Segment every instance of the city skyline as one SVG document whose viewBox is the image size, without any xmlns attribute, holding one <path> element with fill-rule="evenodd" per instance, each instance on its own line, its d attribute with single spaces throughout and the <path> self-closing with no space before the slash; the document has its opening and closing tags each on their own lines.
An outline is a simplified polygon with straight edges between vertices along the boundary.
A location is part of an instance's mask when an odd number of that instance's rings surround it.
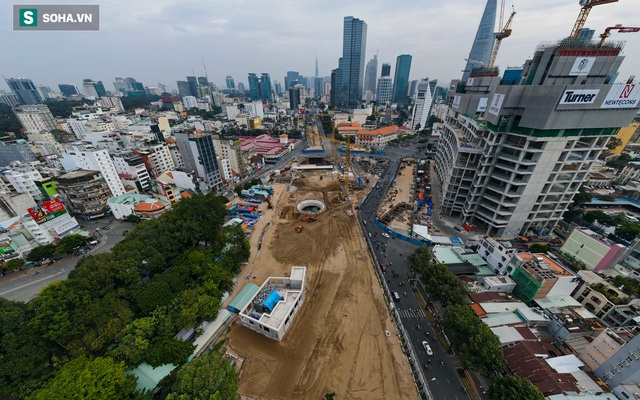
<svg viewBox="0 0 640 400">
<path fill-rule="evenodd" d="M 111 92 L 115 76 L 132 76 L 147 86 L 156 86 L 158 82 L 175 87 L 175 82 L 191 75 L 204 76 L 203 57 L 210 81 L 224 88 L 227 74 L 246 85 L 247 72 L 268 72 L 273 80 L 282 81 L 287 70 L 297 71 L 306 76 L 313 76 L 317 53 L 320 76 L 329 76 L 331 70 L 337 68 L 342 48 L 342 25 L 344 16 L 352 15 L 367 22 L 368 30 L 366 61 L 378 53 L 379 63 L 392 63 L 399 54 L 413 54 L 411 80 L 430 76 L 444 82 L 460 77 L 485 5 L 485 1 L 456 0 L 424 7 L 420 4 L 393 4 L 386 2 L 354 2 L 336 7 L 330 2 L 317 13 L 292 15 L 283 3 L 277 1 L 267 9 L 255 9 L 219 2 L 180 2 L 173 0 L 154 1 L 152 9 L 146 2 L 126 3 L 120 0 L 106 0 L 101 3 L 101 26 L 98 32 L 11 32 L 0 46 L 3 53 L 15 55 L 0 60 L 0 70 L 5 77 L 24 77 L 56 89 L 58 84 L 71 84 L 81 87 L 83 79 L 101 80 Z M 504 41 L 497 62 L 503 71 L 506 66 L 521 66 L 540 42 L 552 42 L 568 36 L 580 9 L 576 0 L 517 3 L 512 37 Z M 596 31 L 596 37 L 609 25 L 636 25 L 629 19 L 635 10 L 630 0 L 593 8 L 586 26 Z M 640 53 L 628 50 L 640 47 L 640 34 L 614 34 L 607 40 L 626 40 L 627 57 L 618 79 L 625 80 L 631 75 L 637 75 Z M 66 50 L 76 54 L 72 63 L 60 53 Z M 10 13 L 3 13 L 0 17 L 10 27 Z M 9 90 L 5 82 L 0 89 Z"/>
</svg>

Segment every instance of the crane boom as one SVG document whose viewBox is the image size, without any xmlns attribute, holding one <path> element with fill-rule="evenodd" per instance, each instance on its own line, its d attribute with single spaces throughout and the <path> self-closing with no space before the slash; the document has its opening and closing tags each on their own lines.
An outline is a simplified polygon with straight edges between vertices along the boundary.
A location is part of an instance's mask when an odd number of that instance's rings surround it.
<svg viewBox="0 0 640 400">
<path fill-rule="evenodd" d="M 512 32 L 511 24 L 516 13 L 513 9 L 512 12 L 504 27 L 502 27 L 500 32 L 496 33 L 496 39 L 488 67 L 489 69 L 493 68 L 500 48 L 501 42 L 504 38 L 506 38 L 510 36 Z"/>
<path fill-rule="evenodd" d="M 600 41 L 599 46 L 602 47 L 606 39 L 611 35 L 610 31 L 612 30 L 616 30 L 620 33 L 629 33 L 640 32 L 640 27 L 626 27 L 620 24 L 614 26 L 606 28 L 603 34 L 600 35 L 601 40 Z"/>
<path fill-rule="evenodd" d="M 591 10 L 594 6 L 608 4 L 617 2 L 620 0 L 580 0 L 581 10 L 572 30 L 570 37 L 576 39 L 584 27 L 585 24 Z"/>
</svg>

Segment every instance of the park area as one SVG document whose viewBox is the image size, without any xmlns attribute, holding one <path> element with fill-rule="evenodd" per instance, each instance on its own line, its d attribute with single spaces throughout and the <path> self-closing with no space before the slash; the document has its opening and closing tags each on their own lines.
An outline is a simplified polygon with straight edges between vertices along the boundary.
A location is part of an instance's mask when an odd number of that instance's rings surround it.
<svg viewBox="0 0 640 400">
<path fill-rule="evenodd" d="M 231 298 L 250 282 L 259 285 L 269 276 L 287 276 L 293 266 L 305 266 L 307 270 L 307 292 L 302 308 L 282 342 L 274 341 L 242 327 L 239 323 L 234 324 L 228 336 L 228 351 L 240 359 L 240 375 L 239 396 L 244 399 L 319 399 L 332 392 L 341 399 L 417 399 L 418 395 L 391 320 L 363 237 L 351 204 L 342 200 L 338 175 L 327 172 L 306 172 L 293 176 L 290 184 L 274 184 L 274 209 L 264 210 L 251 238 L 252 253 Z M 327 207 L 315 220 L 306 222 L 296 207 L 302 200 L 320 200 Z"/>
</svg>

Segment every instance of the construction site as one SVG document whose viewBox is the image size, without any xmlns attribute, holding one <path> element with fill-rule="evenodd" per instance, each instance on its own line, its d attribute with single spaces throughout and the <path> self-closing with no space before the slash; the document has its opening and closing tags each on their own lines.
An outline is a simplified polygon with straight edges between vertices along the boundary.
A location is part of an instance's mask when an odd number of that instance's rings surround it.
<svg viewBox="0 0 640 400">
<path fill-rule="evenodd" d="M 257 222 L 251 237 L 252 255 L 247 265 L 243 267 L 243 277 L 234 288 L 231 299 L 248 283 L 261 284 L 269 276 L 288 276 L 293 266 L 306 266 L 307 279 L 305 302 L 280 343 L 235 323 L 229 333 L 227 351 L 236 358 L 240 377 L 239 394 L 242 399 L 319 399 L 332 392 L 342 399 L 406 399 L 419 398 L 386 304 L 354 210 L 371 188 L 363 187 L 350 193 L 345 201 L 343 176 L 336 171 L 316 170 L 291 170 L 279 177 L 273 187 L 272 208 L 261 205 L 262 216 Z M 373 186 L 375 176 L 367 177 Z"/>
</svg>

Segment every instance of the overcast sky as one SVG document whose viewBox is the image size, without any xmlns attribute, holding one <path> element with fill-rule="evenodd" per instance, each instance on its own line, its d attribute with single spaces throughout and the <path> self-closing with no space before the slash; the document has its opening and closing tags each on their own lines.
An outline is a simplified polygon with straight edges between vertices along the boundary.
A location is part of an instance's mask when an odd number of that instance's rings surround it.
<svg viewBox="0 0 640 400">
<path fill-rule="evenodd" d="M 100 30 L 81 32 L 36 32 L 12 31 L 12 2 L 4 1 L 0 14 L 0 23 L 4 30 L 0 44 L 0 73 L 6 77 L 26 77 L 57 90 L 57 83 L 70 83 L 80 86 L 83 78 L 102 80 L 108 90 L 113 90 L 114 76 L 133 77 L 147 86 L 155 86 L 159 81 L 176 89 L 176 80 L 184 80 L 187 75 L 204 75 L 203 56 L 209 80 L 224 87 L 224 76 L 230 75 L 247 86 L 247 72 L 270 73 L 272 80 L 282 81 L 287 69 L 312 77 L 317 53 L 321 77 L 329 75 L 342 53 L 343 17 L 349 15 L 362 19 L 368 24 L 367 61 L 378 51 L 379 69 L 382 62 L 390 62 L 394 68 L 397 54 L 412 54 L 411 79 L 436 78 L 447 84 L 450 79 L 460 77 L 485 5 L 485 0 L 328 0 L 318 1 L 296 0 L 94 0 L 85 4 L 100 4 Z M 516 11 L 512 36 L 503 41 L 497 63 L 501 67 L 522 65 L 540 42 L 552 42 L 569 35 L 579 11 L 578 0 L 514 0 Z M 594 7 L 586 26 L 596 30 L 596 36 L 614 24 L 638 26 L 638 0 L 622 0 L 618 3 Z M 619 80 L 640 73 L 640 33 L 613 34 L 610 40 L 626 40 L 625 53 L 627 57 L 621 68 Z M 78 4 L 84 1 L 40 0 L 37 4 Z M 512 8 L 508 0 L 505 12 L 505 21 Z M 0 88 L 7 89 L 3 80 Z"/>
</svg>

